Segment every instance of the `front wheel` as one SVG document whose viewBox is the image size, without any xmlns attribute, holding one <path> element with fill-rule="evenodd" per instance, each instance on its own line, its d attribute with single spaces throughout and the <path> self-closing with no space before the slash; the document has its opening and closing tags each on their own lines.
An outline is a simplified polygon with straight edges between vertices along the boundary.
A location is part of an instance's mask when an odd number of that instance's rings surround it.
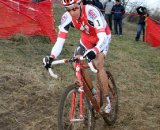
<svg viewBox="0 0 160 130">
<path fill-rule="evenodd" d="M 114 80 L 112 74 L 108 71 L 106 71 L 106 73 L 108 77 L 108 82 L 109 92 L 109 96 L 111 104 L 111 108 L 112 108 L 110 113 L 103 116 L 104 121 L 109 125 L 113 125 L 115 122 L 117 118 L 118 108 L 118 99 L 117 88 Z M 106 98 L 104 99 L 104 98 L 101 98 L 103 103 L 104 100 L 105 100 L 106 103 Z M 103 95 L 101 92 L 101 96 L 103 97 Z"/>
<path fill-rule="evenodd" d="M 84 117 L 81 121 L 80 114 L 80 102 L 79 104 L 80 98 L 80 94 L 78 90 L 79 88 L 79 86 L 75 84 L 74 84 L 67 87 L 62 95 L 59 106 L 58 113 L 58 130 L 94 130 L 95 122 L 93 115 L 93 114 L 92 110 L 91 105 L 84 93 L 83 94 L 83 117 Z M 72 118 L 71 114 L 72 116 L 74 112 L 74 116 Z M 74 118 L 74 120 L 70 120 L 73 118 Z M 73 96 L 74 94 L 74 98 Z M 74 102 L 76 103 L 73 103 Z"/>
</svg>

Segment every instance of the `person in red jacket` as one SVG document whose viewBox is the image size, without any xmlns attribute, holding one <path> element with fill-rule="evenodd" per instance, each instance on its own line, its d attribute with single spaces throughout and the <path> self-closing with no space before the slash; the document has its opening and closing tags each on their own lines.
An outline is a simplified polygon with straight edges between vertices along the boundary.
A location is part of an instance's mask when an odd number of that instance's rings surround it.
<svg viewBox="0 0 160 130">
<path fill-rule="evenodd" d="M 66 11 L 63 15 L 61 19 L 61 23 L 59 27 L 59 32 L 56 43 L 54 45 L 51 52 L 50 56 L 43 57 L 45 62 L 44 65 L 46 69 L 50 68 L 51 66 L 52 61 L 60 55 L 70 27 L 73 27 L 80 31 L 81 31 L 81 35 L 80 40 L 74 54 L 75 56 L 80 55 L 81 55 L 87 58 L 89 62 L 92 61 L 98 71 L 97 75 L 101 81 L 102 83 L 104 95 L 106 96 L 106 103 L 103 109 L 104 112 L 109 113 L 111 109 L 111 105 L 108 93 L 108 79 L 105 71 L 104 64 L 104 58 L 108 51 L 111 38 L 111 33 L 108 25 L 99 9 L 91 5 L 83 5 L 81 1 L 82 0 L 62 0 L 62 4 L 63 4 Z M 93 88 L 93 86 L 89 80 L 90 88 Z"/>
</svg>

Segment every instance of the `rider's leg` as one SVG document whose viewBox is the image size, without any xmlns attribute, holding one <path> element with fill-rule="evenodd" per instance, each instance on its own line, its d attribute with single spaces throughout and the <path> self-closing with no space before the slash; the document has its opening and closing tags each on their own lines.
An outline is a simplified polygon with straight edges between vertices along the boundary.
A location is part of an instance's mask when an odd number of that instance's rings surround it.
<svg viewBox="0 0 160 130">
<path fill-rule="evenodd" d="M 97 75 L 102 84 L 102 88 L 104 93 L 104 96 L 108 96 L 108 80 L 106 72 L 103 63 L 104 65 L 104 59 L 105 55 L 103 53 L 99 53 L 94 61 L 94 66 L 95 64 L 96 68 L 98 71 Z"/>
<path fill-rule="evenodd" d="M 105 56 L 104 53 L 99 53 L 94 61 L 94 63 L 96 67 L 96 68 L 98 71 L 97 76 L 100 81 L 101 82 L 104 95 L 106 97 L 106 101 L 107 103 L 105 107 L 104 105 L 105 109 L 104 107 L 105 110 L 103 110 L 107 113 L 109 113 L 111 109 L 110 100 L 108 94 L 108 89 L 109 91 L 108 84 L 108 79 L 104 66 L 104 60 Z"/>
</svg>

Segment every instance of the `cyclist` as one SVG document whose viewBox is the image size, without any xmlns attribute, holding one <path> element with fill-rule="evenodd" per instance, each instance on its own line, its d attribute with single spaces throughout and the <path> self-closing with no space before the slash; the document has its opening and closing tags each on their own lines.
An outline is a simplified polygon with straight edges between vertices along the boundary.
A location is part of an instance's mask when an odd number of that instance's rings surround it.
<svg viewBox="0 0 160 130">
<path fill-rule="evenodd" d="M 95 66 L 98 71 L 97 75 L 100 80 L 101 80 L 103 88 L 104 96 L 106 96 L 106 104 L 100 109 L 102 110 L 106 113 L 110 113 L 111 107 L 110 100 L 108 94 L 108 81 L 104 66 L 104 59 L 106 54 L 108 50 L 111 37 L 111 35 L 109 27 L 106 22 L 101 12 L 95 7 L 91 5 L 83 5 L 81 0 L 62 0 L 62 4 L 63 4 L 66 11 L 63 15 L 61 19 L 61 23 L 59 27 L 59 32 L 56 43 L 55 44 L 52 49 L 51 54 L 50 56 L 46 56 L 44 65 L 46 69 L 50 68 L 51 66 L 52 61 L 59 56 L 61 52 L 68 33 L 70 27 L 74 27 L 79 30 L 81 31 L 81 37 L 74 55 L 81 55 L 85 56 L 88 60 L 89 62 L 93 60 L 93 62 Z M 90 85 L 90 89 L 93 86 L 90 79 L 89 83 Z"/>
</svg>

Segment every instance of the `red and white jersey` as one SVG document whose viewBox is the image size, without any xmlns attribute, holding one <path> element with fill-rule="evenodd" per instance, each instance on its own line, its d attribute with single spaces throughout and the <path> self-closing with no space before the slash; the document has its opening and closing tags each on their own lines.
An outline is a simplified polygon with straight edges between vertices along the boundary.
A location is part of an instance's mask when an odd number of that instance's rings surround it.
<svg viewBox="0 0 160 130">
<path fill-rule="evenodd" d="M 111 35 L 109 27 L 106 22 L 103 15 L 102 14 L 97 8 L 91 5 L 83 5 L 82 8 L 82 10 L 80 18 L 78 20 L 73 18 L 69 13 L 69 12 L 64 13 L 61 19 L 61 23 L 59 27 L 59 32 L 57 40 L 53 48 L 52 49 L 51 56 L 56 57 L 60 54 L 61 51 L 66 38 L 70 27 L 72 26 L 81 31 L 81 35 L 80 42 L 86 49 L 91 49 L 96 46 L 96 51 L 98 51 L 98 52 L 102 51 L 104 47 L 109 46 Z"/>
</svg>

